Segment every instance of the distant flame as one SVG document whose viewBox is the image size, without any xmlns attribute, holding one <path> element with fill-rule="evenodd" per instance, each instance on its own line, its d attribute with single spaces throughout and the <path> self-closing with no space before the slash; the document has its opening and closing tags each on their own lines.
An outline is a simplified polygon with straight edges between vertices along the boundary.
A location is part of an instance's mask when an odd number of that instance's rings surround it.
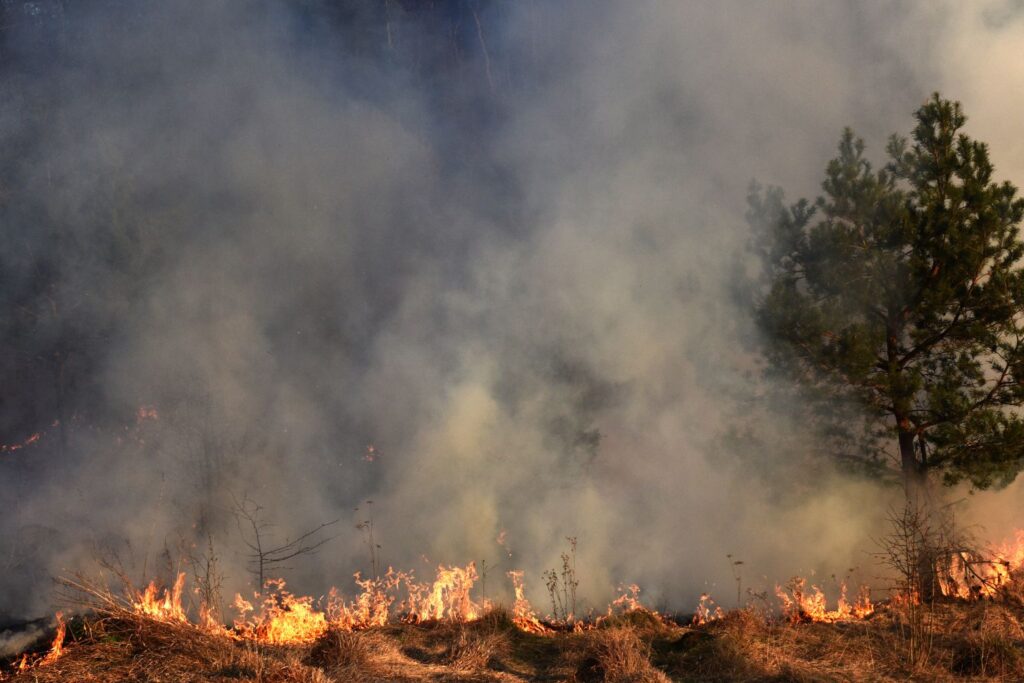
<svg viewBox="0 0 1024 683">
<path fill-rule="evenodd" d="M 14 452 L 32 445 L 40 441 L 42 435 L 40 432 L 36 432 L 23 441 L 15 444 L 0 444 L 0 453 L 5 452 Z"/>
<path fill-rule="evenodd" d="M 142 405 L 137 409 L 136 416 L 136 421 L 140 423 L 146 420 L 158 420 L 159 416 L 156 407 L 149 405 Z"/>
</svg>

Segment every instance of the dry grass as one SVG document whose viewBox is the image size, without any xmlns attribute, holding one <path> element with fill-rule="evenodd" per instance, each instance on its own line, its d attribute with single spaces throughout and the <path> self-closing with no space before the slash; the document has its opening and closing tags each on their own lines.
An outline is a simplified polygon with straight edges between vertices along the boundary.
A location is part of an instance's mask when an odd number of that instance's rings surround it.
<svg viewBox="0 0 1024 683">
<path fill-rule="evenodd" d="M 581 633 L 563 632 L 540 636 L 517 631 L 500 609 L 470 624 L 440 623 L 390 626 L 359 632 L 331 631 L 315 643 L 301 646 L 266 646 L 206 632 L 187 625 L 154 621 L 114 604 L 102 604 L 87 618 L 72 621 L 65 656 L 11 679 L 16 682 L 149 683 L 317 683 L 387 681 L 607 681 L 646 683 L 677 681 L 1024 681 L 1024 606 L 1009 601 L 935 604 L 924 609 L 931 644 L 927 657 L 911 664 L 905 653 L 906 644 L 900 629 L 905 617 L 897 606 L 883 606 L 867 621 L 834 624 L 781 622 L 751 610 L 732 611 L 724 618 L 701 627 L 674 626 L 644 614 L 627 615 Z"/>
<path fill-rule="evenodd" d="M 464 627 L 457 629 L 448 646 L 445 659 L 448 666 L 457 671 L 464 672 L 482 671 L 488 668 L 493 660 L 508 649 L 508 641 L 505 634 L 500 632 L 487 632 Z"/>
<path fill-rule="evenodd" d="M 578 681 L 607 681 L 611 683 L 666 683 L 670 680 L 664 673 L 653 666 L 651 659 L 651 644 L 640 637 L 638 630 L 628 626 L 617 626 L 609 628 L 598 629 L 585 634 L 585 646 L 577 663 L 574 679 Z"/>
</svg>

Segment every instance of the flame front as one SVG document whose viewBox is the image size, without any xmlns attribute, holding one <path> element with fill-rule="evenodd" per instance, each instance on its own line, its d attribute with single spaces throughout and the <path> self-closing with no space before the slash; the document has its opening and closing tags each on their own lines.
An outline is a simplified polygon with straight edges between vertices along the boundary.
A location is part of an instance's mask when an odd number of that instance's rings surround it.
<svg viewBox="0 0 1024 683">
<path fill-rule="evenodd" d="M 777 585 L 775 591 L 780 601 L 783 615 L 794 623 L 806 621 L 830 623 L 863 619 L 874 613 L 875 607 L 870 598 L 870 587 L 861 586 L 855 601 L 851 603 L 847 598 L 847 587 L 845 581 L 840 583 L 840 596 L 837 601 L 837 607 L 833 610 L 828 610 L 826 596 L 818 586 L 812 585 L 810 591 L 806 590 L 807 580 L 801 577 L 794 577 L 783 587 Z"/>
<path fill-rule="evenodd" d="M 939 563 L 937 574 L 940 592 L 947 597 L 969 600 L 974 600 L 994 597 L 1002 586 L 1010 582 L 1012 575 L 1024 566 L 1024 530 L 1017 530 L 1014 539 L 1005 541 L 994 548 L 987 558 L 973 552 L 965 551 L 953 553 L 946 561 Z"/>
<path fill-rule="evenodd" d="M 277 579 L 266 582 L 269 591 L 263 602 L 260 614 L 249 620 L 240 619 L 235 622 L 236 632 L 241 636 L 272 644 L 305 643 L 314 641 L 323 635 L 328 629 L 328 622 L 324 612 L 316 610 L 312 596 L 297 597 L 285 589 L 286 583 L 282 580 Z M 238 595 L 234 602 L 243 614 L 253 610 L 252 605 Z"/>
<path fill-rule="evenodd" d="M 471 562 L 465 568 L 455 567 L 447 568 L 443 565 L 439 565 L 436 579 L 429 587 L 425 584 L 416 584 L 410 580 L 406 582 L 409 596 L 408 604 L 410 620 L 418 622 L 436 620 L 447 620 L 461 622 L 472 620 L 480 616 L 481 609 L 470 597 L 471 590 L 478 577 L 475 563 Z"/>
<path fill-rule="evenodd" d="M 181 600 L 186 574 L 179 573 L 173 587 L 169 590 L 165 589 L 161 594 L 155 581 L 151 582 L 142 593 L 138 593 L 132 604 L 137 612 L 154 618 L 158 620 L 184 622 L 188 621 L 185 611 L 182 607 Z"/>
</svg>

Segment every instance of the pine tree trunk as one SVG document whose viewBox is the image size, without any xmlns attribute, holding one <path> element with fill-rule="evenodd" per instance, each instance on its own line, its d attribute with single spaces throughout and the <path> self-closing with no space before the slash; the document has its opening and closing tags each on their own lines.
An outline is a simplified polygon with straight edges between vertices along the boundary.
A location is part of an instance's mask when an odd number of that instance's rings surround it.
<svg viewBox="0 0 1024 683">
<path fill-rule="evenodd" d="M 901 469 L 905 491 L 908 501 L 915 502 L 923 495 L 925 486 L 925 477 L 923 469 L 918 461 L 914 446 L 915 436 L 913 432 L 905 428 L 905 423 L 898 425 L 898 439 L 901 462 Z"/>
<path fill-rule="evenodd" d="M 922 530 L 931 529 L 938 521 L 929 490 L 927 472 L 923 462 L 918 459 L 915 447 L 915 433 L 907 428 L 911 425 L 908 420 L 898 421 L 898 439 L 906 505 L 914 510 L 915 517 L 920 516 L 923 525 Z M 938 562 L 940 554 L 931 533 L 926 533 L 914 541 L 919 544 L 918 566 L 915 573 L 912 587 L 917 593 L 919 599 L 924 602 L 931 602 L 938 593 Z"/>
</svg>

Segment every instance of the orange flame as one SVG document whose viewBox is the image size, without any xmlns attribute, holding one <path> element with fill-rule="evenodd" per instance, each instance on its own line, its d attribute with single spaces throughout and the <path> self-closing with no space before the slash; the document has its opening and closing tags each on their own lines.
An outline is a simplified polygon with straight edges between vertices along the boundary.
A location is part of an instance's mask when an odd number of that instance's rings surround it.
<svg viewBox="0 0 1024 683">
<path fill-rule="evenodd" d="M 715 604 L 711 597 L 706 593 L 702 593 L 692 621 L 693 625 L 703 625 L 722 618 L 724 614 L 721 608 Z"/>
<path fill-rule="evenodd" d="M 14 452 L 32 445 L 40 441 L 42 435 L 38 432 L 36 432 L 20 443 L 10 444 L 0 444 L 0 453 L 5 452 Z"/>
<path fill-rule="evenodd" d="M 235 621 L 236 631 L 242 636 L 273 644 L 304 643 L 315 641 L 327 631 L 328 627 L 326 616 L 323 612 L 316 610 L 313 597 L 297 597 L 285 589 L 285 582 L 279 578 L 266 582 L 270 592 L 264 599 L 261 612 L 250 621 L 240 620 Z M 237 595 L 234 603 L 245 613 L 252 610 L 252 605 Z"/>
<path fill-rule="evenodd" d="M 407 575 L 395 572 L 390 566 L 385 576 L 373 579 L 362 579 L 358 572 L 354 575 L 356 584 L 363 590 L 355 600 L 346 604 L 335 587 L 329 592 L 327 614 L 329 623 L 333 626 L 345 630 L 352 630 L 387 625 L 391 606 L 395 598 L 388 592 L 394 590 L 398 584 Z"/>
<path fill-rule="evenodd" d="M 154 406 L 146 405 L 141 405 L 136 412 L 136 421 L 140 423 L 146 420 L 158 420 L 159 416 L 157 410 Z"/>
<path fill-rule="evenodd" d="M 831 623 L 863 619 L 874 613 L 875 607 L 870 598 L 870 587 L 861 586 L 856 600 L 851 604 L 847 598 L 847 587 L 845 581 L 840 583 L 840 596 L 837 601 L 837 609 L 828 610 L 826 597 L 818 586 L 812 585 L 810 593 L 806 589 L 807 580 L 801 577 L 795 577 L 787 583 L 786 588 L 776 585 L 775 592 L 780 601 L 783 614 L 793 623 L 804 621 Z"/>
<path fill-rule="evenodd" d="M 515 598 L 513 606 L 513 622 L 519 629 L 529 633 L 542 634 L 550 630 L 539 621 L 526 597 L 523 582 L 523 571 L 516 570 L 507 572 L 513 583 Z"/>
<path fill-rule="evenodd" d="M 430 585 L 416 584 L 410 580 L 406 581 L 409 595 L 408 604 L 409 615 L 412 621 L 447 620 L 461 622 L 473 620 L 480 616 L 480 607 L 470 598 L 470 592 L 478 577 L 475 562 L 470 562 L 465 568 L 438 566 L 436 580 Z"/>
<path fill-rule="evenodd" d="M 955 553 L 945 562 L 938 567 L 938 579 L 940 591 L 944 596 L 967 600 L 974 600 L 994 597 L 999 589 L 1011 580 L 1011 575 L 1024 566 L 1024 530 L 1016 530 L 1014 539 L 1005 541 L 992 549 L 988 558 L 966 551 Z"/>
<path fill-rule="evenodd" d="M 40 663 L 42 665 L 48 664 L 57 660 L 63 653 L 63 647 L 66 634 L 66 624 L 60 611 L 56 613 L 57 626 L 56 633 L 51 645 L 50 649 Z"/>
<path fill-rule="evenodd" d="M 623 613 L 641 610 L 646 611 L 651 611 L 641 604 L 639 597 L 640 589 L 637 584 L 631 584 L 627 586 L 620 586 L 619 589 L 621 595 L 610 603 L 607 613 L 610 617 L 616 609 Z"/>
<path fill-rule="evenodd" d="M 178 622 L 187 622 L 188 619 L 181 603 L 182 594 L 185 580 L 185 573 L 180 573 L 170 591 L 166 589 L 161 593 L 157 587 L 156 582 L 152 581 L 143 592 L 138 594 L 133 602 L 133 606 L 137 612 L 161 621 Z"/>
</svg>

